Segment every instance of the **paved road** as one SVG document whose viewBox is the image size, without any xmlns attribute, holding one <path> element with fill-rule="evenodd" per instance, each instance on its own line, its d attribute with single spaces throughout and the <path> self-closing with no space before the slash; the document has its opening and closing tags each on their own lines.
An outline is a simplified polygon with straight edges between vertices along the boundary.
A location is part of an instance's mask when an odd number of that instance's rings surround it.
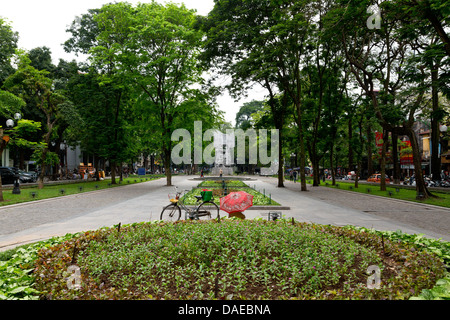
<svg viewBox="0 0 450 320">
<path fill-rule="evenodd" d="M 165 187 L 165 179 L 157 180 L 75 195 L 9 206 L 0 208 L 0 250 L 5 250 L 24 243 L 38 241 L 55 236 L 107 227 L 120 223 L 124 224 L 158 219 L 163 205 L 168 203 L 168 193 L 173 193 L 173 187 Z M 271 195 L 273 199 L 291 209 L 282 211 L 284 216 L 302 221 L 325 224 L 344 225 L 350 224 L 359 226 L 372 227 L 379 230 L 401 230 L 408 233 L 422 233 L 429 237 L 442 238 L 450 242 L 450 210 L 424 205 L 394 200 L 322 187 L 308 187 L 309 192 L 299 192 L 300 184 L 286 181 L 285 188 L 277 188 L 275 178 L 253 177 L 255 180 L 247 182 L 252 186 Z M 181 189 L 189 189 L 200 183 L 191 176 L 175 176 L 172 183 Z M 266 218 L 269 210 L 248 210 L 244 213 L 248 219 L 259 217 Z M 225 211 L 220 214 L 226 216 Z"/>
<path fill-rule="evenodd" d="M 293 217 L 297 220 L 325 224 L 344 225 L 348 224 L 367 227 L 372 227 L 378 230 L 401 230 L 408 233 L 415 234 L 422 233 L 431 238 L 441 238 L 450 242 L 450 209 L 440 207 L 405 201 L 325 187 L 316 187 L 308 186 L 308 192 L 300 192 L 300 184 L 285 180 L 285 188 L 277 188 L 272 186 L 271 190 L 277 191 L 277 197 L 287 205 L 291 205 L 291 210 L 285 212 L 286 216 Z M 265 185 L 277 185 L 272 178 L 260 178 L 260 183 Z"/>
</svg>

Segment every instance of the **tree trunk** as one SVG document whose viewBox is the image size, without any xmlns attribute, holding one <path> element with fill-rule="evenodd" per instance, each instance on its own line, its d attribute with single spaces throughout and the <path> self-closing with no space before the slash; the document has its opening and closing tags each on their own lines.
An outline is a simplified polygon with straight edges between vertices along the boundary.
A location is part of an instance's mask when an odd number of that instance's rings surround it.
<svg viewBox="0 0 450 320">
<path fill-rule="evenodd" d="M 0 160 L 1 162 L 3 151 L 6 144 L 4 139 L 3 141 L 3 130 L 0 129 L 1 134 L 0 135 L 1 142 L 0 143 L 1 144 L 0 149 Z M 0 176 L 0 202 L 2 202 L 4 201 L 3 192 L 1 176 L 1 173 Z"/>
<path fill-rule="evenodd" d="M 95 156 L 94 166 L 96 177 L 95 176 L 96 180 L 96 181 L 100 181 L 99 168 L 99 157 L 97 156 Z"/>
<path fill-rule="evenodd" d="M 332 185 L 334 186 L 336 184 L 335 175 L 334 160 L 334 148 L 335 147 L 331 146 L 330 153 L 330 166 L 332 181 Z"/>
<path fill-rule="evenodd" d="M 399 154 L 398 147 L 398 134 L 396 133 L 392 133 L 392 149 L 393 169 L 393 174 L 394 184 L 400 184 L 400 166 L 398 154 Z"/>
<path fill-rule="evenodd" d="M 373 173 L 373 161 L 372 156 L 373 158 L 372 143 L 372 129 L 371 125 L 368 125 L 367 128 L 367 143 L 368 169 L 368 177 L 370 177 Z"/>
<path fill-rule="evenodd" d="M 385 177 L 386 175 L 386 171 L 385 167 L 386 165 L 386 153 L 387 145 L 388 133 L 384 128 L 383 130 L 383 141 L 381 159 L 380 164 L 381 168 L 380 172 L 381 174 L 380 187 L 380 191 L 386 191 L 386 181 Z"/>
<path fill-rule="evenodd" d="M 412 128 L 410 128 L 407 135 L 410 139 L 413 154 L 413 158 L 415 177 L 416 183 L 417 199 L 424 199 L 433 196 L 429 191 L 425 185 L 425 182 L 423 176 L 421 165 L 421 159 L 419 147 L 416 135 Z"/>
<path fill-rule="evenodd" d="M 41 159 L 41 171 L 39 175 L 38 182 L 38 189 L 43 189 L 44 187 L 44 179 L 46 168 L 45 161 L 48 150 L 48 148 L 44 148 L 42 152 Z"/>
<path fill-rule="evenodd" d="M 297 115 L 297 123 L 299 134 L 300 156 L 300 171 L 301 191 L 307 191 L 306 181 L 305 170 L 306 162 L 305 145 L 303 132 L 302 119 L 302 112 L 300 102 L 297 101 L 296 105 Z"/>
<path fill-rule="evenodd" d="M 278 156 L 279 160 L 278 173 L 278 187 L 280 187 L 284 188 L 284 171 L 283 169 L 284 165 L 282 149 L 282 129 L 279 129 L 279 141 Z"/>
<path fill-rule="evenodd" d="M 115 181 L 116 176 L 116 172 L 117 166 L 116 161 L 111 161 L 110 159 L 111 167 L 111 184 L 116 184 L 116 179 Z"/>
<path fill-rule="evenodd" d="M 439 142 L 440 138 L 439 121 L 440 120 L 438 115 L 439 109 L 438 83 L 438 71 L 439 65 L 435 64 L 431 70 L 432 84 L 431 86 L 432 90 L 432 110 L 433 110 L 431 118 L 431 134 L 430 138 L 431 144 L 431 172 L 433 180 L 440 180 L 441 164 L 441 160 L 439 154 Z"/>
<path fill-rule="evenodd" d="M 348 122 L 348 171 L 352 171 L 354 168 L 353 149 L 352 145 L 353 133 L 353 128 L 352 119 L 351 116 Z"/>
<path fill-rule="evenodd" d="M 166 186 L 172 186 L 172 174 L 170 169 L 171 153 L 170 149 L 164 147 L 163 153 L 164 157 L 164 164 L 166 179 L 167 179 Z"/>
<path fill-rule="evenodd" d="M 358 160 L 357 165 L 356 172 L 355 170 L 356 175 L 355 178 L 355 182 L 354 186 L 355 188 L 359 188 L 359 178 L 361 170 L 362 162 L 363 161 Z"/>
</svg>

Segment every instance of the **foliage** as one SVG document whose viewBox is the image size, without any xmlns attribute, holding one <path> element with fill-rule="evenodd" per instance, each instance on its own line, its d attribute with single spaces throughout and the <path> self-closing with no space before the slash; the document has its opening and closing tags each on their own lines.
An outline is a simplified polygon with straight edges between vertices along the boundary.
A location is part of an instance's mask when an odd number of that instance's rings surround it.
<svg viewBox="0 0 450 320">
<path fill-rule="evenodd" d="M 195 205 L 199 204 L 194 196 L 200 196 L 200 192 L 205 188 L 209 188 L 213 191 L 214 202 L 219 205 L 220 203 L 220 198 L 224 196 L 224 190 L 222 187 L 222 180 L 206 180 L 199 184 L 197 188 L 193 188 L 190 192 L 186 193 L 182 198 L 183 202 L 188 205 Z M 228 193 L 232 192 L 243 191 L 253 195 L 253 205 L 281 205 L 273 200 L 269 194 L 261 193 L 250 187 L 242 181 L 238 180 L 224 180 L 226 188 Z"/>
<path fill-rule="evenodd" d="M 68 240 L 72 235 L 68 234 L 62 237 L 55 237 L 51 239 L 34 243 L 29 245 L 25 245 L 12 250 L 0 253 L 0 300 L 38 300 L 40 292 L 35 289 L 34 282 L 35 278 L 32 271 L 34 270 L 34 263 L 38 256 L 38 252 L 44 248 L 50 247 L 56 244 Z"/>
<path fill-rule="evenodd" d="M 80 292 L 67 290 L 67 267 L 73 263 L 81 265 L 80 260 L 90 261 L 91 270 L 101 282 L 89 282 L 90 289 L 82 291 L 85 299 L 128 298 L 138 298 L 134 293 L 118 287 L 113 288 L 108 276 L 102 273 L 111 269 L 117 279 L 121 265 L 128 276 L 122 277 L 122 282 L 130 284 L 134 281 L 143 281 L 147 277 L 131 273 L 132 259 L 136 259 L 143 270 L 147 272 L 167 266 L 172 273 L 161 271 L 152 286 L 156 294 L 144 297 L 156 299 L 164 297 L 162 289 L 176 278 L 179 288 L 186 282 L 185 292 L 187 300 L 205 297 L 232 299 L 246 298 L 236 293 L 248 279 L 268 279 L 271 275 L 276 283 L 282 284 L 283 275 L 293 266 L 283 267 L 286 263 L 300 259 L 304 262 L 297 265 L 302 270 L 312 272 L 311 276 L 319 276 L 318 283 L 325 282 L 324 275 L 329 275 L 328 281 L 337 275 L 327 267 L 329 254 L 333 259 L 356 249 L 368 253 L 378 250 L 378 257 L 382 248 L 396 259 L 400 253 L 400 263 L 395 267 L 404 269 L 399 281 L 405 291 L 395 292 L 396 287 L 389 284 L 387 289 L 392 293 L 388 298 L 393 299 L 410 297 L 410 299 L 448 299 L 448 273 L 444 277 L 440 266 L 436 275 L 428 271 L 439 264 L 433 256 L 444 257 L 450 243 L 399 232 L 381 231 L 353 226 L 337 227 L 300 223 L 293 226 L 291 221 L 284 220 L 276 223 L 264 221 L 244 221 L 224 219 L 225 224 L 212 223 L 208 226 L 186 222 L 170 224 L 160 222 L 135 224 L 124 226 L 118 231 L 118 226 L 46 240 L 0 253 L 0 299 L 32 299 L 43 298 L 44 292 L 36 291 L 36 285 L 46 292 L 45 298 L 62 299 L 78 299 Z M 352 291 L 352 283 L 348 283 L 347 290 L 332 289 L 326 292 L 317 292 L 304 298 L 340 299 L 350 297 L 351 291 L 358 298 L 357 292 Z M 217 257 L 217 252 L 221 248 L 226 252 L 233 248 L 238 255 L 233 257 L 228 266 L 223 257 Z M 270 253 L 264 258 L 244 251 L 251 246 L 251 252 L 259 247 L 254 238 L 264 245 L 262 249 Z M 183 273 L 182 265 L 175 268 L 175 262 L 181 262 L 180 253 L 188 255 L 189 273 Z M 94 252 L 108 246 L 114 246 L 108 257 L 103 257 L 106 250 L 100 255 L 87 256 L 83 250 Z M 255 270 L 258 260 L 275 263 L 273 268 Z M 279 285 L 267 287 L 261 291 L 267 297 L 280 291 Z M 317 256 L 323 252 L 321 246 L 327 239 L 332 248 L 322 257 Z M 234 282 L 217 281 L 217 290 L 212 289 L 218 275 L 229 277 L 224 279 Z M 352 248 L 332 252 L 344 243 L 349 244 Z M 292 255 L 292 247 L 305 250 L 301 255 Z M 153 257 L 150 267 L 145 265 L 143 258 Z M 186 292 L 189 287 L 193 289 L 203 285 L 204 290 Z M 431 256 L 421 254 L 428 251 L 428 247 L 442 250 L 430 249 L 434 252 Z M 213 241 L 218 234 L 224 238 L 220 248 L 220 241 Z M 422 282 L 428 282 L 427 288 L 420 291 Z M 417 277 L 407 284 L 415 270 Z M 357 247 L 363 243 L 370 251 Z M 83 273 L 83 283 L 87 282 L 86 273 Z M 198 275 L 195 280 L 185 275 Z M 35 273 L 31 274 L 32 265 L 36 266 Z M 219 266 L 227 265 L 219 274 Z M 314 286 L 314 281 L 309 278 L 308 284 Z M 244 241 L 250 235 L 253 242 Z M 321 271 L 314 274 L 314 266 Z M 439 279 L 433 288 L 433 279 Z M 125 253 L 134 248 L 132 255 Z M 258 235 L 251 234 L 256 228 Z M 382 276 L 384 286 L 385 279 L 383 271 Z M 238 290 L 232 289 L 236 283 Z M 366 274 L 361 280 L 368 279 Z M 315 254 L 314 249 L 321 248 Z M 388 267 L 392 268 L 392 260 Z M 207 268 L 213 265 L 217 268 Z M 365 290 L 366 293 L 376 293 Z"/>
<path fill-rule="evenodd" d="M 11 142 L 11 144 L 16 146 L 20 148 L 32 148 L 38 143 L 34 141 L 36 135 L 41 129 L 41 122 L 36 122 L 32 120 L 20 119 L 16 126 L 12 129 L 13 131 L 14 138 Z"/>
<path fill-rule="evenodd" d="M 245 102 L 240 108 L 236 115 L 235 122 L 236 120 L 236 128 L 240 128 L 241 129 L 246 130 L 252 127 L 252 114 L 262 110 L 264 104 L 263 101 L 259 101 L 253 100 L 249 102 Z"/>
<path fill-rule="evenodd" d="M 0 87 L 5 79 L 13 72 L 13 68 L 10 61 L 11 57 L 14 53 L 17 47 L 18 33 L 13 31 L 11 27 L 8 22 L 2 18 L 0 18 L 0 80 Z"/>
<path fill-rule="evenodd" d="M 25 103 L 22 99 L 7 91 L 0 90 L 0 115 L 4 117 L 7 116 L 11 116 L 16 112 L 20 111 L 21 109 L 25 104 Z"/>
<path fill-rule="evenodd" d="M 434 254 L 440 258 L 446 264 L 447 271 L 444 277 L 438 280 L 433 288 L 429 289 L 424 289 L 416 296 L 409 298 L 412 300 L 450 300 L 450 273 L 448 272 L 450 269 L 450 242 L 446 242 L 439 239 L 426 238 L 423 234 L 415 234 L 413 235 L 407 234 L 399 230 L 393 231 L 379 231 L 362 227 L 347 226 L 347 228 L 352 228 L 364 232 L 370 232 L 387 237 L 392 241 L 395 241 L 409 244 L 420 250 L 426 251 Z"/>
<path fill-rule="evenodd" d="M 244 191 L 252 195 L 253 195 L 253 205 L 257 206 L 258 205 L 281 205 L 275 201 L 271 198 L 269 194 L 266 195 L 253 189 L 249 187 L 244 187 L 234 188 L 231 186 L 226 188 L 228 193 L 233 192 Z M 195 197 L 196 196 L 200 196 L 201 191 L 204 187 L 200 188 L 195 188 L 193 189 L 182 197 L 182 201 L 187 205 L 198 205 L 199 203 Z M 208 187 L 212 189 L 214 200 L 213 200 L 216 204 L 220 205 L 220 198 L 224 196 L 224 191 L 221 187 L 219 188 L 214 188 Z"/>
<path fill-rule="evenodd" d="M 222 187 L 222 181 L 220 180 L 206 180 L 204 181 L 197 186 L 199 187 Z M 229 187 L 248 187 L 248 185 L 242 181 L 240 180 L 224 180 L 226 186 Z"/>
<path fill-rule="evenodd" d="M 448 274 L 443 278 L 437 281 L 436 286 L 435 286 L 431 289 L 423 289 L 419 295 L 415 297 L 411 297 L 410 300 L 450 300 L 450 273 L 446 273 Z"/>
<path fill-rule="evenodd" d="M 199 222 L 183 221 L 175 223 L 158 222 L 137 224 L 88 232 L 52 248 L 46 248 L 40 251 L 35 270 L 37 288 L 49 299 L 262 299 L 407 299 L 423 289 L 431 288 L 443 275 L 442 262 L 434 255 L 418 250 L 413 246 L 384 239 L 373 233 L 347 228 L 301 223 L 292 224 L 290 220 L 271 222 L 260 220 L 221 219 L 221 222 Z M 368 290 L 366 269 L 371 264 L 379 265 L 381 269 L 382 288 Z M 81 290 L 69 290 L 67 286 L 67 268 L 73 263 L 81 268 Z"/>
<path fill-rule="evenodd" d="M 97 66 L 104 85 L 115 85 L 118 89 L 130 88 L 133 99 L 127 109 L 128 113 L 134 115 L 136 120 L 131 126 L 138 134 L 137 139 L 142 147 L 147 144 L 152 146 L 144 151 L 153 151 L 156 147 L 163 157 L 163 162 L 167 176 L 167 184 L 171 185 L 170 159 L 172 147 L 171 134 L 177 127 L 184 127 L 194 117 L 203 119 L 202 115 L 214 115 L 206 118 L 209 124 L 214 123 L 219 113 L 215 111 L 215 105 L 210 102 L 210 91 L 204 90 L 205 81 L 202 77 L 203 69 L 197 64 L 202 33 L 193 29 L 196 14 L 184 6 L 171 3 L 162 6 L 153 0 L 151 3 L 139 4 L 135 7 L 127 3 L 107 4 L 97 11 L 91 11 L 92 19 L 90 20 L 85 16 L 78 22 L 78 27 L 83 27 L 83 22 L 90 25 L 91 30 L 98 32 L 94 40 L 88 36 L 92 45 L 89 52 L 93 64 Z M 78 50 L 84 50 L 86 43 L 77 37 L 84 32 L 71 26 L 74 37 L 67 46 L 83 45 Z"/>
</svg>

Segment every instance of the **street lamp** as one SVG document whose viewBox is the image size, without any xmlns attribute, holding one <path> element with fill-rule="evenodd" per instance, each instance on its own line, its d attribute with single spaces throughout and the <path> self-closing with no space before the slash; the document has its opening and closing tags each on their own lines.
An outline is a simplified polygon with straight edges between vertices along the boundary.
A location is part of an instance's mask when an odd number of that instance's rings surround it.
<svg viewBox="0 0 450 320">
<path fill-rule="evenodd" d="M 444 125 L 440 125 L 439 129 L 441 133 L 440 137 L 441 153 L 443 155 L 445 151 L 446 153 L 447 147 L 444 147 L 444 141 L 446 140 L 443 140 L 443 135 L 447 132 L 448 128 L 445 124 Z M 442 167 L 441 168 L 442 170 Z"/>
<path fill-rule="evenodd" d="M 15 181 L 14 183 L 14 187 L 12 191 L 13 194 L 19 194 L 21 193 L 20 188 L 20 184 L 19 182 L 20 176 L 18 172 L 16 172 L 14 176 Z M 6 121 L 6 125 L 8 129 L 12 129 L 14 126 L 15 125 L 14 121 L 15 120 L 9 119 Z M 18 121 L 21 119 L 21 114 L 19 113 L 15 113 L 14 115 L 14 119 Z"/>
<path fill-rule="evenodd" d="M 8 119 L 6 122 L 6 126 L 9 128 L 12 128 L 14 125 L 14 121 L 12 119 Z"/>
</svg>

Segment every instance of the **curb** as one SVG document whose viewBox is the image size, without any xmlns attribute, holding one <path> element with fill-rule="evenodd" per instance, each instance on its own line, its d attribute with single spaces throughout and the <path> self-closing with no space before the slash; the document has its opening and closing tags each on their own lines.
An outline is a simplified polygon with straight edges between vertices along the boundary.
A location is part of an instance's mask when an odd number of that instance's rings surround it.
<svg viewBox="0 0 450 320">
<path fill-rule="evenodd" d="M 73 194 L 61 196 L 57 196 L 49 198 L 36 200 L 32 200 L 19 203 L 11 204 L 0 206 L 0 211 L 10 208 L 29 205 L 51 201 L 66 199 L 84 195 L 91 194 L 99 193 L 108 191 L 118 187 L 129 187 L 134 185 L 138 183 L 134 183 L 132 184 L 124 184 L 116 187 L 112 187 L 96 190 L 80 192 L 80 193 Z M 149 182 L 156 181 L 159 179 L 154 179 L 154 180 L 139 182 L 140 183 L 144 183 Z"/>
<path fill-rule="evenodd" d="M 429 207 L 435 209 L 442 209 L 440 210 L 450 209 L 450 208 L 446 207 L 429 204 L 412 201 L 394 198 L 382 196 L 371 194 L 359 192 L 348 190 L 336 188 L 333 188 L 320 186 L 318 186 L 322 188 L 326 188 L 343 192 L 351 193 L 356 194 L 354 193 L 361 195 L 375 198 L 386 199 L 391 201 L 395 201 L 407 204 L 410 204 L 420 206 Z M 313 187 L 316 188 L 318 187 Z"/>
</svg>

